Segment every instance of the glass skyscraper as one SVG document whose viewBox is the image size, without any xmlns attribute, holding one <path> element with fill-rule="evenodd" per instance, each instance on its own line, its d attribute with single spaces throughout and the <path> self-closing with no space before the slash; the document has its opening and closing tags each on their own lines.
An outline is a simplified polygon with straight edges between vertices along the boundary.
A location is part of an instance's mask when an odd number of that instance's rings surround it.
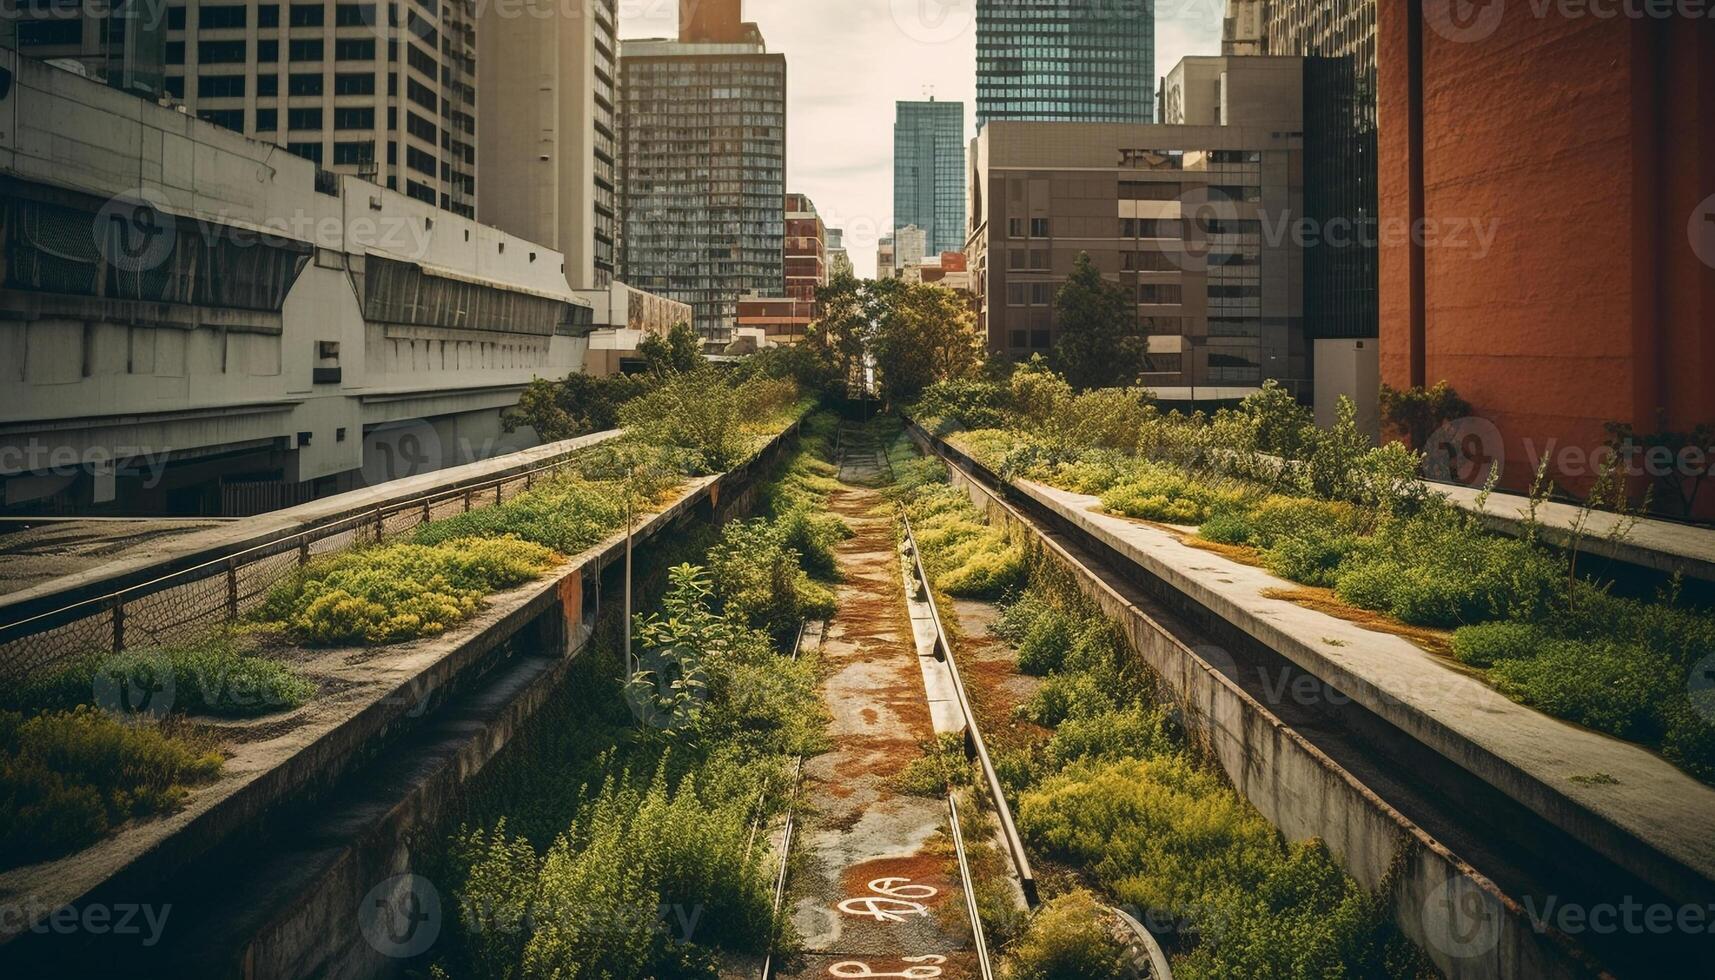
<svg viewBox="0 0 1715 980">
<path fill-rule="evenodd" d="M 1117 122 L 1153 122 L 1155 64 L 1154 0 L 977 0 L 977 127 L 994 120 Z"/>
<path fill-rule="evenodd" d="M 965 104 L 931 100 L 926 102 L 898 101 L 894 134 L 894 185 L 893 230 L 915 225 L 926 232 L 926 254 L 936 255 L 943 251 L 962 251 L 964 244 L 965 130 Z"/>
</svg>

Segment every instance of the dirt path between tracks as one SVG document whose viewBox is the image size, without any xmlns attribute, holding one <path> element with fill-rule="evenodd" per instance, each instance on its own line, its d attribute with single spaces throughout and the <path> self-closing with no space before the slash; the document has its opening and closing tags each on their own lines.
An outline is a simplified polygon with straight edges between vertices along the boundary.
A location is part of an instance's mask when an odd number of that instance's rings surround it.
<svg viewBox="0 0 1715 980">
<path fill-rule="evenodd" d="M 775 974 L 785 979 L 892 975 L 970 977 L 976 974 L 962 888 L 949 869 L 945 801 L 900 793 L 894 782 L 933 736 L 932 723 L 904 597 L 893 521 L 876 486 L 882 481 L 879 459 L 861 444 L 848 451 L 831 506 L 856 532 L 836 549 L 842 580 L 837 590 L 837 608 L 822 643 L 823 695 L 832 715 L 828 733 L 834 749 L 807 761 L 802 798 L 807 816 L 790 898 L 794 922 L 806 951 Z"/>
</svg>

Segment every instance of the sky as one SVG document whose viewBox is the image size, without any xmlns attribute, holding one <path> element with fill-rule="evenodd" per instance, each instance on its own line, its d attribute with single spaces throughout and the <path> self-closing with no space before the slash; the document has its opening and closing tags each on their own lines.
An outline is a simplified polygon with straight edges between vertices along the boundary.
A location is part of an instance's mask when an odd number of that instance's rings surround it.
<svg viewBox="0 0 1715 980">
<path fill-rule="evenodd" d="M 770 51 L 784 53 L 788 63 L 788 191 L 808 194 L 828 226 L 844 228 L 846 245 L 859 276 L 874 275 L 876 243 L 891 225 L 894 102 L 929 97 L 967 104 L 967 140 L 975 133 L 975 0 L 744 0 L 745 18 L 758 24 Z M 1218 54 L 1224 0 L 1156 0 L 1156 76 L 1163 76 L 1184 55 Z M 619 33 L 623 38 L 676 36 L 678 0 L 618 0 Z"/>
</svg>

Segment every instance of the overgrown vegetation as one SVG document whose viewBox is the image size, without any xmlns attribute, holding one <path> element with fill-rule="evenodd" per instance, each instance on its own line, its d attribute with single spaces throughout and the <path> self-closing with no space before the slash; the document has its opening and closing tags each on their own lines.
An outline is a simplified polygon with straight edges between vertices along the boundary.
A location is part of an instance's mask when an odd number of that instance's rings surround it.
<svg viewBox="0 0 1715 980">
<path fill-rule="evenodd" d="M 283 663 L 256 655 L 237 636 L 221 634 L 199 643 L 184 646 L 130 650 L 118 655 L 92 655 L 78 659 L 0 691 L 0 708 L 30 712 L 72 708 L 88 704 L 103 690 L 111 692 L 109 707 L 159 714 L 170 711 L 199 715 L 245 717 L 267 714 L 300 706 L 315 693 L 315 685 Z"/>
<path fill-rule="evenodd" d="M 1340 601 L 1420 627 L 1455 631 L 1455 649 L 1483 650 L 1493 623 L 1515 627 L 1506 657 L 1485 651 L 1461 656 L 1508 696 L 1561 717 L 1652 746 L 1690 773 L 1715 782 L 1715 723 L 1692 705 L 1687 682 L 1694 665 L 1715 649 L 1715 615 L 1683 605 L 1672 587 L 1652 602 L 1614 595 L 1607 584 L 1580 577 L 1576 549 L 1551 549 L 1531 524 L 1519 538 L 1489 532 L 1479 516 L 1457 509 L 1416 480 L 1420 458 L 1398 442 L 1374 448 L 1358 431 L 1348 402 L 1331 428 L 1316 427 L 1309 411 L 1271 381 L 1236 408 L 1205 414 L 1162 413 L 1142 392 L 1112 390 L 1078 393 L 1039 362 L 1020 366 L 1007 381 L 930 387 L 919 406 L 919 421 L 944 430 L 957 445 L 998 472 L 1096 496 L 1116 514 L 1190 528 L 1201 538 L 1300 584 L 1331 589 Z M 1389 419 L 1413 438 L 1427 438 L 1461 403 L 1449 389 L 1391 393 Z M 987 427 L 970 431 L 951 414 L 970 406 Z M 1610 474 L 1598 499 L 1624 505 L 1618 481 Z M 1543 478 L 1534 500 L 1553 492 Z"/>
<path fill-rule="evenodd" d="M 997 599 L 1019 585 L 1023 578 L 1024 554 L 1022 545 L 1008 541 L 1003 531 L 990 526 L 963 492 L 948 484 L 944 463 L 918 456 L 897 439 L 885 448 L 892 459 L 895 481 L 889 492 L 904 508 L 925 561 L 925 567 L 936 589 L 956 597 Z"/>
<path fill-rule="evenodd" d="M 669 543 L 657 570 L 643 569 L 645 584 L 666 578 L 659 606 L 634 622 L 636 659 L 622 654 L 618 619 L 610 615 L 561 695 L 532 721 L 530 731 L 479 778 L 440 862 L 459 909 L 455 931 L 436 966 L 437 975 L 600 977 L 715 977 L 718 951 L 758 953 L 773 939 L 789 947 L 790 935 L 774 935 L 770 859 L 754 828 L 785 806 L 787 760 L 819 750 L 824 727 L 813 660 L 786 657 L 783 614 L 816 610 L 827 591 L 812 575 L 831 562 L 831 543 L 846 531 L 836 522 L 812 519 L 832 489 L 824 456 L 832 418 L 817 416 L 805 422 L 801 447 L 776 473 L 763 495 L 767 516 Z M 702 555 L 705 566 L 683 560 Z"/>
<path fill-rule="evenodd" d="M 191 786 L 214 780 L 222 766 L 222 755 L 192 741 L 167 734 L 151 722 L 128 722 L 84 705 L 69 711 L 49 711 L 30 718 L 13 711 L 0 712 L 0 869 L 63 856 L 91 845 L 125 820 L 169 812 L 179 807 Z"/>
<path fill-rule="evenodd" d="M 1001 976 L 1007 980 L 1126 980 L 1137 975 L 1125 946 L 1115 938 L 1110 912 L 1086 889 L 1075 889 L 1046 903 L 1032 917 L 1027 929 L 1010 948 L 1002 967 Z"/>
</svg>

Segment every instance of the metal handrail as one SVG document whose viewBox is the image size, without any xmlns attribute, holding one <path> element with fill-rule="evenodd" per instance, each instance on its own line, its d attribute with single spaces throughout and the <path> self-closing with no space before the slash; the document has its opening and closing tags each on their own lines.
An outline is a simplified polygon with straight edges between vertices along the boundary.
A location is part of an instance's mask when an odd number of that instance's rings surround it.
<svg viewBox="0 0 1715 980">
<path fill-rule="evenodd" d="M 947 794 L 950 824 L 956 858 L 964 888 L 967 910 L 973 934 L 973 944 L 977 957 L 981 980 L 993 980 L 994 973 L 984 929 L 981 919 L 960 822 L 956 791 Z"/>
</svg>

